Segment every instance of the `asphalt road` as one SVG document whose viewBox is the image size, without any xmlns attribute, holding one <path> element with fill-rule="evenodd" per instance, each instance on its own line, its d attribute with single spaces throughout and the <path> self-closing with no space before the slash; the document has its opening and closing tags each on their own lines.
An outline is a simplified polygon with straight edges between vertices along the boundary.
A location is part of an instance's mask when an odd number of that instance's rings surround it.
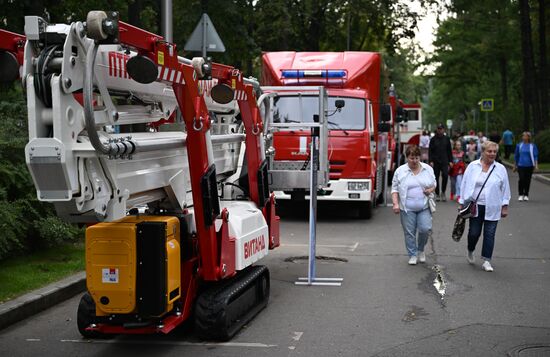
<svg viewBox="0 0 550 357">
<path fill-rule="evenodd" d="M 533 180 L 530 202 L 516 202 L 517 183 L 516 176 L 510 172 L 514 200 L 510 208 L 510 216 L 499 223 L 493 265 L 496 270 L 492 273 L 482 272 L 479 262 L 474 266 L 468 265 L 465 258 L 466 242 L 455 243 L 450 237 L 456 204 L 450 202 L 440 203 L 434 218 L 433 233 L 427 249 L 427 264 L 408 266 L 399 218 L 386 207 L 377 209 L 371 221 L 357 220 L 346 207 L 327 205 L 320 206 L 318 229 L 318 255 L 343 259 L 318 261 L 318 277 L 343 277 L 342 287 L 306 287 L 294 285 L 295 280 L 307 272 L 306 261 L 291 259 L 307 254 L 307 209 L 303 207 L 286 207 L 281 229 L 282 246 L 262 262 L 270 268 L 272 279 L 270 304 L 230 342 L 225 344 L 205 343 L 198 340 L 189 328 L 181 328 L 166 336 L 122 336 L 111 339 L 89 341 L 81 338 L 76 328 L 76 313 L 79 297 L 71 299 L 31 318 L 0 331 L 0 356 L 140 356 L 144 355 L 229 356 L 431 356 L 453 355 L 474 356 L 513 356 L 550 355 L 550 187 Z M 434 287 L 434 278 L 445 284 L 445 294 Z"/>
</svg>

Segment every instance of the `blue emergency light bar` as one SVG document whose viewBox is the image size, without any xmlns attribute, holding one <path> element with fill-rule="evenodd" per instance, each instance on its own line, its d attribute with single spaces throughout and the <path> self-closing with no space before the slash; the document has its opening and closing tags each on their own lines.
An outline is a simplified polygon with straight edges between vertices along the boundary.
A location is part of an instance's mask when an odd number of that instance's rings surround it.
<svg viewBox="0 0 550 357">
<path fill-rule="evenodd" d="M 316 78 L 314 77 L 321 78 L 344 78 L 348 75 L 346 70 L 282 70 L 282 78 Z"/>
</svg>

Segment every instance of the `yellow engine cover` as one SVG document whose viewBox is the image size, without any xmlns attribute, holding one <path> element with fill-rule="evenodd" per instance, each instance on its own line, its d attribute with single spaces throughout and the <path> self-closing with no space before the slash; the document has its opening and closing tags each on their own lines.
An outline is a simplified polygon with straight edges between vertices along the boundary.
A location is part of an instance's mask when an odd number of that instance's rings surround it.
<svg viewBox="0 0 550 357">
<path fill-rule="evenodd" d="M 180 235 L 179 219 L 175 217 L 163 216 L 129 216 L 117 221 L 106 223 L 100 223 L 90 227 L 86 231 L 86 261 L 87 287 L 96 304 L 96 315 L 101 316 L 115 314 L 140 313 L 145 310 L 150 314 L 151 309 L 147 305 L 153 296 L 153 316 L 159 316 L 171 310 L 174 302 L 181 296 Z M 161 233 L 163 237 L 144 235 L 143 223 L 149 222 L 166 223 L 155 227 L 166 227 Z M 158 240 L 163 246 L 158 248 L 158 252 L 147 248 L 156 243 L 151 240 Z M 156 291 L 151 291 L 151 286 L 146 283 L 152 281 Z"/>
</svg>

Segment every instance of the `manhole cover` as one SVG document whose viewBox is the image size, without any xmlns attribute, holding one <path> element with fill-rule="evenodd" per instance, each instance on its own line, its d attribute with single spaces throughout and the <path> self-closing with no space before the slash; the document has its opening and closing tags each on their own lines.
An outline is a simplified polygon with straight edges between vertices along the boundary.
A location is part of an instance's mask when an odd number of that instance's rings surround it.
<svg viewBox="0 0 550 357">
<path fill-rule="evenodd" d="M 508 356 L 513 357 L 529 357 L 550 356 L 550 344 L 533 344 L 531 345 L 524 345 L 518 346 L 514 348 L 508 352 Z"/>
<path fill-rule="evenodd" d="M 327 256 L 316 256 L 316 260 L 320 262 L 326 262 L 343 263 L 348 262 L 348 260 L 344 258 Z M 289 257 L 284 260 L 286 262 L 291 262 L 295 263 L 296 262 L 306 261 L 310 258 L 307 256 L 297 256 L 293 257 Z"/>
</svg>

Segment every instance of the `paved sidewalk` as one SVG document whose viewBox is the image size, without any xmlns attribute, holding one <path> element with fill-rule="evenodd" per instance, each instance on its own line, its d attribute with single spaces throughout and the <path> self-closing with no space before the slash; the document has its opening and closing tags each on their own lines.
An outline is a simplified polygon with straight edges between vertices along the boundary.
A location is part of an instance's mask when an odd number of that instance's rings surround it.
<svg viewBox="0 0 550 357">
<path fill-rule="evenodd" d="M 46 286 L 4 303 L 0 305 L 0 329 L 2 329 L 36 314 L 51 307 L 84 291 L 86 287 L 85 276 L 85 272 L 81 272 Z"/>
<path fill-rule="evenodd" d="M 550 185 L 550 174 L 548 173 L 537 173 L 533 174 L 533 179 L 534 179 L 540 182 Z M 502 164 L 506 166 L 507 168 L 512 169 L 513 169 L 513 163 L 503 160 L 502 159 Z"/>
</svg>

